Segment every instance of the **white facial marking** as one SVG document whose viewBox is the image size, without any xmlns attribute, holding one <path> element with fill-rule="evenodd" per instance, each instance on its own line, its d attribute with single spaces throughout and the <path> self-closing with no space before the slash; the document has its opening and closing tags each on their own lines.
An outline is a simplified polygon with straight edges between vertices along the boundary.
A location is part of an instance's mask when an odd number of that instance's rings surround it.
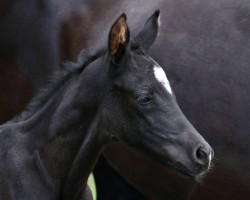
<svg viewBox="0 0 250 200">
<path fill-rule="evenodd" d="M 165 73 L 161 66 L 157 65 L 154 65 L 154 69 L 153 67 L 155 77 L 165 88 L 171 95 L 172 93 L 172 92 L 169 82 Z"/>
</svg>

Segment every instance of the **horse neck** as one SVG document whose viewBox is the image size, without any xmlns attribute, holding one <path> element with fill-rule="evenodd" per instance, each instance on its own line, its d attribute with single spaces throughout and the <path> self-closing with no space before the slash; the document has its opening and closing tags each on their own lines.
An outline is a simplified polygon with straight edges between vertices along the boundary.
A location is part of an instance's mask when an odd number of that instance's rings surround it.
<svg viewBox="0 0 250 200">
<path fill-rule="evenodd" d="M 49 177 L 53 180 L 58 182 L 60 188 L 65 187 L 65 194 L 67 197 L 68 191 L 74 191 L 77 193 L 80 181 L 82 187 L 86 183 L 87 179 L 95 164 L 105 142 L 105 139 L 97 127 L 100 127 L 100 106 L 101 102 L 99 100 L 105 92 L 104 84 L 102 82 L 106 77 L 100 74 L 102 66 L 98 62 L 91 65 L 79 75 L 72 77 L 59 91 L 55 93 L 53 98 L 49 100 L 44 108 L 22 125 L 22 131 L 26 133 L 31 133 L 29 139 L 34 145 L 32 150 L 36 155 L 39 165 L 44 165 L 37 169 L 45 169 Z M 97 81 L 97 71 L 99 79 Z M 30 140 L 35 138 L 35 142 Z M 67 188 L 72 188 L 68 190 Z"/>
<path fill-rule="evenodd" d="M 99 120 L 100 120 L 99 116 L 95 116 L 97 117 L 93 120 L 93 122 L 89 128 L 84 140 L 76 156 L 73 163 L 64 185 L 62 197 L 63 200 L 74 199 L 81 199 L 82 194 L 83 192 L 83 188 L 85 188 L 87 184 L 87 180 L 89 175 L 93 170 L 94 167 L 101 152 L 105 142 L 98 137 L 94 137 L 92 136 L 96 133 L 100 133 L 98 126 L 99 126 Z"/>
</svg>

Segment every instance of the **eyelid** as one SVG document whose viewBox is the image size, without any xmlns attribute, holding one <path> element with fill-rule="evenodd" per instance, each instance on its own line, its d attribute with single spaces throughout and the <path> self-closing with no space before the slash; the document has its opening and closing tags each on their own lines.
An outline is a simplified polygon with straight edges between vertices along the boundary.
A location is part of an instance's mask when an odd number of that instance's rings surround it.
<svg viewBox="0 0 250 200">
<path fill-rule="evenodd" d="M 152 97 L 154 95 L 153 90 L 149 87 L 144 87 L 144 88 L 139 90 L 136 92 L 134 97 L 137 98 L 141 96 L 148 96 Z"/>
</svg>

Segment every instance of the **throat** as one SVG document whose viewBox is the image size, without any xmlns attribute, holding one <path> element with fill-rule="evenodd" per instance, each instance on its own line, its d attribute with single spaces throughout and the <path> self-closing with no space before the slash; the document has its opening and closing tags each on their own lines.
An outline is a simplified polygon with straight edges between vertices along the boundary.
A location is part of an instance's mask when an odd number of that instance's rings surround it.
<svg viewBox="0 0 250 200">
<path fill-rule="evenodd" d="M 91 129 L 92 124 L 95 119 L 96 112 L 90 113 L 91 112 L 82 114 L 77 110 L 72 110 L 67 106 L 62 109 L 57 111 L 51 118 L 51 122 L 48 126 L 48 137 L 39 151 L 46 167 L 53 178 L 53 179 L 62 181 L 63 182 L 69 172 L 71 168 L 75 158 L 78 154 L 81 148 L 86 148 L 86 152 L 88 150 L 88 146 L 84 143 L 91 144 L 95 141 L 91 139 L 99 136 L 95 133 L 89 136 L 89 129 Z M 95 145 L 95 143 L 92 144 Z"/>
<path fill-rule="evenodd" d="M 69 173 L 65 182 L 64 190 L 63 195 L 63 199 L 69 199 L 73 197 L 76 199 L 80 198 L 82 194 L 83 190 L 83 188 L 85 188 L 87 184 L 87 180 L 90 174 L 93 170 L 106 142 L 109 142 L 107 141 L 105 142 L 104 138 L 101 138 L 101 132 L 99 129 L 99 120 L 98 115 L 92 122 L 82 143 L 76 156 L 75 157 Z"/>
<path fill-rule="evenodd" d="M 40 174 L 45 175 L 50 177 L 51 181 L 49 181 L 47 185 L 51 185 L 51 182 L 57 183 L 57 188 L 59 189 L 58 194 L 60 194 L 61 199 L 72 199 L 77 195 L 81 196 L 83 187 L 86 187 L 87 181 L 89 175 L 92 171 L 100 155 L 105 144 L 104 138 L 101 138 L 101 132 L 97 129 L 98 123 L 95 116 L 92 120 L 86 131 L 82 126 L 79 130 L 74 130 L 73 129 L 71 133 L 57 134 L 50 139 L 36 155 L 37 160 L 40 167 Z"/>
<path fill-rule="evenodd" d="M 54 189 L 58 195 L 65 185 L 69 177 L 73 177 L 72 173 L 77 173 L 79 179 L 79 174 L 81 174 L 81 186 L 87 179 L 101 151 L 102 146 L 98 143 L 100 135 L 93 128 L 93 124 L 96 125 L 95 119 L 98 114 L 98 107 L 95 103 L 89 104 L 90 103 L 85 101 L 86 105 L 80 105 L 74 95 L 69 96 L 67 99 L 63 96 L 67 95 L 67 90 L 63 93 L 57 94 L 53 101 L 44 108 L 44 110 L 28 120 L 23 125 L 22 132 L 31 134 L 26 134 L 28 142 L 33 147 L 29 151 L 33 152 L 34 165 L 35 164 L 38 172 L 42 177 L 46 177 L 46 184 L 49 188 L 52 183 L 56 183 L 56 187 Z M 75 178 L 70 178 L 71 182 L 76 182 Z M 80 161 L 82 159 L 81 163 L 76 164 L 76 160 Z M 74 168 L 79 165 L 78 169 Z M 73 89 L 69 87 L 68 89 Z M 87 161 L 86 163 L 82 161 Z"/>
</svg>

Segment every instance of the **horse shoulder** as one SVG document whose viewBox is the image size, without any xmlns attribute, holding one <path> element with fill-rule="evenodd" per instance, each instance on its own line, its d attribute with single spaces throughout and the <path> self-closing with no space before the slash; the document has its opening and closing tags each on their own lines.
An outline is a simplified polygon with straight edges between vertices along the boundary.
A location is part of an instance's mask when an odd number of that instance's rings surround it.
<svg viewBox="0 0 250 200">
<path fill-rule="evenodd" d="M 28 199 L 32 200 L 39 199 L 49 200 L 53 198 L 52 186 L 48 191 L 48 186 L 53 185 L 49 181 L 48 174 L 46 174 L 39 155 L 38 156 L 37 152 L 31 153 L 28 148 L 29 144 L 28 135 L 22 134 L 19 128 L 11 126 L 6 126 L 6 128 L 1 130 L 0 135 L 1 140 L 0 141 L 0 181 L 7 186 L 8 190 L 0 192 L 1 195 L 5 195 L 5 198 L 8 194 L 8 199 L 18 199 L 20 196 L 24 199 Z"/>
</svg>

